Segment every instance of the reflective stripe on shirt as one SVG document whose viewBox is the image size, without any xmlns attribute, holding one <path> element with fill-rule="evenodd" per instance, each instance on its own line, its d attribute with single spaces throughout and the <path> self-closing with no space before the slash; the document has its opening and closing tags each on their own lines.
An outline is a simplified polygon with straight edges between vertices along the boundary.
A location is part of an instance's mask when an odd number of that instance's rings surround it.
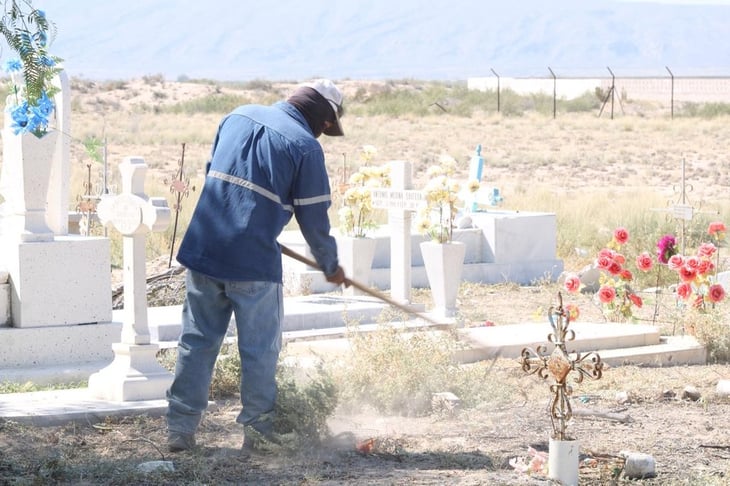
<svg viewBox="0 0 730 486">
<path fill-rule="evenodd" d="M 294 205 L 298 206 L 302 206 L 316 204 L 323 203 L 327 202 L 331 200 L 331 195 L 321 195 L 323 196 L 318 196 L 307 198 L 300 198 L 293 201 Z"/>
<path fill-rule="evenodd" d="M 282 206 L 283 210 L 293 212 L 293 206 L 302 206 L 323 203 L 327 202 L 331 200 L 331 195 L 324 195 L 307 198 L 298 198 L 293 201 L 293 205 L 286 205 L 282 203 L 280 198 L 274 193 L 266 189 L 247 180 L 218 171 L 210 170 L 207 175 L 228 182 L 235 184 L 248 189 L 261 195 Z"/>
<path fill-rule="evenodd" d="M 268 199 L 282 206 L 283 209 L 290 212 L 293 212 L 293 205 L 284 205 L 278 195 L 262 187 L 244 179 L 220 172 L 218 171 L 212 170 L 208 172 L 208 176 L 216 178 L 248 189 L 267 198 Z"/>
</svg>

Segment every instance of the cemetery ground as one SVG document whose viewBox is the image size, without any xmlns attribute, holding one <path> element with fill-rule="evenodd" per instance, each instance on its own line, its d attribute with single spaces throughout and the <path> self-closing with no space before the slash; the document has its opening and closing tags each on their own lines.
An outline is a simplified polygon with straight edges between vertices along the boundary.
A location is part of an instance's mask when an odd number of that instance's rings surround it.
<svg viewBox="0 0 730 486">
<path fill-rule="evenodd" d="M 242 428 L 234 422 L 239 409 L 238 396 L 215 397 L 216 406 L 206 415 L 198 434 L 198 447 L 189 452 L 172 454 L 167 451 L 164 418 L 147 416 L 112 417 L 101 423 L 36 427 L 10 422 L 0 423 L 0 484 L 397 484 L 542 485 L 553 484 L 543 474 L 518 472 L 509 461 L 531 461 L 530 448 L 546 452 L 550 423 L 547 407 L 550 398 L 548 382 L 522 371 L 516 359 L 503 358 L 471 365 L 477 369 L 470 386 L 481 388 L 482 402 L 452 408 L 447 404 L 435 405 L 417 414 L 392 410 L 386 413 L 367 405 L 342 404 L 329 418 L 322 441 L 290 442 L 268 454 L 244 455 L 240 452 Z M 727 437 L 730 400 L 715 395 L 716 382 L 730 376 L 729 365 L 654 367 L 648 364 L 607 367 L 601 380 L 574 384 L 573 405 L 576 414 L 567 431 L 581 442 L 580 484 L 726 485 L 730 475 L 730 442 Z M 544 312 L 553 304 L 560 286 L 546 282 L 532 286 L 462 284 L 459 295 L 459 308 L 466 325 L 501 324 L 519 321 L 545 322 L 546 336 L 549 328 Z M 655 458 L 657 477 L 631 481 L 622 476 L 622 450 L 649 454 Z M 571 296 L 569 301 L 581 307 L 581 320 L 600 321 L 600 311 L 588 295 Z M 149 461 L 172 461 L 174 472 L 141 473 L 136 467 Z M 662 300 L 656 319 L 671 333 L 672 306 Z M 180 301 L 165 289 L 150 295 L 150 306 Z M 413 301 L 428 306 L 429 290 L 414 290 Z M 699 397 L 684 397 L 687 386 L 695 387 Z M 407 367 L 392 369 L 393 375 L 412 373 Z M 179 282 L 170 281 L 167 290 L 179 288 Z M 159 259 L 150 270 L 161 266 Z"/>
<path fill-rule="evenodd" d="M 548 382 L 524 373 L 515 359 L 501 358 L 468 366 L 473 372 L 472 388 L 483 399 L 454 408 L 439 405 L 416 414 L 378 411 L 373 404 L 339 406 L 329 420 L 327 438 L 277 450 L 272 455 L 241 455 L 242 428 L 234 423 L 239 407 L 236 395 L 217 396 L 198 433 L 199 447 L 189 452 L 169 454 L 163 418 L 133 415 L 100 423 L 37 427 L 10 422 L 0 422 L 0 484 L 483 484 L 516 485 L 551 484 L 542 474 L 517 472 L 509 461 L 531 459 L 530 448 L 546 451 L 550 430 Z M 346 138 L 322 140 L 334 186 L 353 171 L 362 145 L 374 145 L 378 149 L 377 163 L 398 159 L 414 162 L 414 186 L 422 182 L 428 168 L 443 151 L 466 163 L 479 143 L 485 159 L 484 183 L 501 188 L 506 209 L 552 211 L 558 215 L 558 254 L 568 270 L 579 270 L 608 239 L 612 229 L 677 199 L 683 160 L 687 162 L 686 178 L 692 185 L 687 201 L 699 209 L 722 211 L 716 218 L 728 222 L 730 174 L 726 142 L 730 137 L 728 118 L 668 118 L 668 107 L 627 99 L 614 120 L 596 116 L 598 109 L 582 113 L 559 112 L 557 119 L 525 110 L 518 113 L 463 116 L 430 108 L 423 113 L 368 113 L 357 106 L 390 90 L 423 91 L 417 82 L 383 83 L 347 81 L 342 84 L 352 102 L 345 123 Z M 655 367 L 648 364 L 606 367 L 602 379 L 574 384 L 573 405 L 576 413 L 567 430 L 581 443 L 580 484 L 720 485 L 730 483 L 730 400 L 715 395 L 717 381 L 730 378 L 726 348 L 723 361 L 702 366 Z M 181 143 L 185 143 L 185 177 L 200 188 L 202 171 L 222 111 L 195 111 L 194 100 L 275 101 L 290 85 L 267 85 L 241 91 L 212 83 L 169 83 L 153 77 L 145 80 L 102 84 L 72 81 L 72 112 L 75 194 L 81 195 L 87 164 L 97 169 L 81 142 L 92 136 L 107 139 L 109 159 L 114 168 L 125 155 L 142 155 L 151 168 L 146 194 L 166 195 L 181 158 Z M 548 336 L 547 310 L 555 301 L 559 285 L 537 281 L 530 286 L 462 284 L 458 306 L 467 325 L 543 322 Z M 621 451 L 645 452 L 655 458 L 657 477 L 638 480 L 623 478 Z M 666 334 L 685 333 L 668 296 L 656 307 L 646 304 L 641 319 L 655 319 Z M 584 322 L 602 322 L 601 314 L 588 295 L 571 296 L 569 302 L 579 304 Z M 154 275 L 170 248 L 152 243 L 147 248 Z M 175 471 L 139 472 L 140 463 L 171 460 Z M 179 294 L 150 296 L 150 306 L 180 301 Z M 413 302 L 429 303 L 429 290 L 415 289 Z M 196 191 L 182 201 L 183 215 L 191 210 Z M 406 374 L 406 369 L 394 368 L 381 381 Z M 447 96 L 432 101 L 453 110 Z M 700 396 L 685 397 L 690 385 Z M 728 344 L 720 339 L 718 351 Z"/>
</svg>

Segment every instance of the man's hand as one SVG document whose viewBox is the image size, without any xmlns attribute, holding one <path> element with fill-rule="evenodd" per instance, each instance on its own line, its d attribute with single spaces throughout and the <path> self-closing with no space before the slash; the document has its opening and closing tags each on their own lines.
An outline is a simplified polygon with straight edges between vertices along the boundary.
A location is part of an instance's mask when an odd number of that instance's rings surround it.
<svg viewBox="0 0 730 486">
<path fill-rule="evenodd" d="M 345 287 L 350 287 L 349 281 L 345 275 L 344 269 L 340 266 L 338 266 L 336 272 L 330 275 L 326 275 L 326 280 L 331 283 L 338 285 L 345 285 Z"/>
</svg>

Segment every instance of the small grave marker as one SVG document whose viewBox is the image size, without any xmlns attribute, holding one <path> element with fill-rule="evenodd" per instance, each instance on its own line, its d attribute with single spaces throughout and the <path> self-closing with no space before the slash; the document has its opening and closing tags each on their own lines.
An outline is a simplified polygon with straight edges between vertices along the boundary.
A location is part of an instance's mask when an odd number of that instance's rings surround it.
<svg viewBox="0 0 730 486">
<path fill-rule="evenodd" d="M 680 253 L 685 254 L 685 246 L 686 224 L 693 219 L 695 212 L 703 213 L 692 206 L 689 202 L 687 193 L 693 191 L 693 185 L 686 183 L 685 168 L 686 162 L 682 158 L 681 175 L 681 181 L 679 186 L 674 185 L 675 192 L 679 194 L 677 201 L 667 209 L 660 209 L 652 208 L 653 211 L 665 212 L 675 219 L 681 221 L 680 236 Z M 719 214 L 719 211 L 713 211 L 711 212 L 703 212 L 707 214 Z"/>
<path fill-rule="evenodd" d="M 147 309 L 146 280 L 145 235 L 151 231 L 162 231 L 169 225 L 170 211 L 164 198 L 147 198 L 144 193 L 144 178 L 148 167 L 142 158 L 128 157 L 119 165 L 122 178 L 122 191 L 120 195 L 103 197 L 98 206 L 98 216 L 103 225 L 112 225 L 123 235 L 124 283 L 124 304 L 121 342 L 112 344 L 115 355 L 114 362 L 89 378 L 89 390 L 97 397 L 117 401 L 163 399 L 173 376 L 156 361 L 158 345 L 150 343 Z"/>
<path fill-rule="evenodd" d="M 559 304 L 557 308 L 551 307 L 548 316 L 553 332 L 548 335 L 548 340 L 556 346 L 550 355 L 545 354 L 548 348 L 542 344 L 535 350 L 529 347 L 522 349 L 520 361 L 523 370 L 529 374 L 536 374 L 541 378 L 546 379 L 551 375 L 555 382 L 549 386 L 553 396 L 549 406 L 553 431 L 549 445 L 548 471 L 551 479 L 559 480 L 563 484 L 578 484 L 578 441 L 568 438 L 566 432 L 567 424 L 573 415 L 570 400 L 572 386 L 568 385 L 567 379 L 572 372 L 577 372 L 575 383 L 581 383 L 586 376 L 597 381 L 602 377 L 603 363 L 598 353 L 592 352 L 586 354 L 576 353 L 574 357 L 570 356 L 566 349 L 566 341 L 575 339 L 575 332 L 568 329 L 570 323 L 569 314 L 563 307 L 562 296 L 558 293 Z"/>
</svg>

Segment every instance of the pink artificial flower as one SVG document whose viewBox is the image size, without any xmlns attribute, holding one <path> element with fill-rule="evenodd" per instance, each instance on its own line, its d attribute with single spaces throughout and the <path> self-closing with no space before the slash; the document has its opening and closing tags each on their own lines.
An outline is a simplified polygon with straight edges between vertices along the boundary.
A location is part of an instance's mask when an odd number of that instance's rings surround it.
<svg viewBox="0 0 730 486">
<path fill-rule="evenodd" d="M 725 291 L 724 287 L 720 284 L 714 284 L 710 286 L 708 293 L 708 298 L 711 302 L 715 303 L 719 302 L 723 300 L 725 296 Z"/>
<path fill-rule="evenodd" d="M 670 257 L 667 263 L 669 268 L 673 270 L 678 271 L 684 264 L 684 260 L 683 256 L 679 254 L 675 254 Z"/>
<path fill-rule="evenodd" d="M 699 269 L 700 262 L 700 258 L 696 256 L 690 256 L 685 259 L 684 265 L 695 270 Z"/>
<path fill-rule="evenodd" d="M 614 300 L 616 296 L 616 292 L 613 287 L 604 285 L 599 289 L 598 293 L 598 297 L 601 302 L 605 304 L 609 304 Z"/>
<path fill-rule="evenodd" d="M 714 265 L 712 261 L 710 260 L 705 259 L 701 260 L 697 269 L 697 270 L 700 275 L 706 275 L 714 271 Z"/>
<path fill-rule="evenodd" d="M 670 257 L 677 253 L 676 246 L 676 239 L 671 235 L 665 235 L 658 241 L 657 246 L 657 257 L 660 263 L 668 263 Z"/>
<path fill-rule="evenodd" d="M 687 300 L 691 294 L 692 292 L 691 286 L 690 284 L 686 282 L 681 282 L 683 283 L 678 284 L 676 292 L 677 292 L 678 297 L 682 299 L 683 300 Z"/>
<path fill-rule="evenodd" d="M 644 272 L 648 271 L 653 267 L 653 261 L 651 255 L 645 251 L 637 256 L 636 261 L 636 265 L 638 269 Z"/>
<path fill-rule="evenodd" d="M 581 286 L 581 282 L 579 277 L 575 274 L 571 274 L 566 277 L 564 282 L 564 286 L 565 290 L 571 293 L 575 293 L 579 291 Z"/>
<path fill-rule="evenodd" d="M 710 243 L 702 243 L 698 249 L 697 255 L 700 257 L 710 258 L 716 253 L 717 248 L 714 244 Z"/>
<path fill-rule="evenodd" d="M 628 230 L 622 227 L 615 229 L 613 236 L 615 241 L 620 245 L 622 245 L 626 243 L 629 239 L 629 234 Z"/>
</svg>

